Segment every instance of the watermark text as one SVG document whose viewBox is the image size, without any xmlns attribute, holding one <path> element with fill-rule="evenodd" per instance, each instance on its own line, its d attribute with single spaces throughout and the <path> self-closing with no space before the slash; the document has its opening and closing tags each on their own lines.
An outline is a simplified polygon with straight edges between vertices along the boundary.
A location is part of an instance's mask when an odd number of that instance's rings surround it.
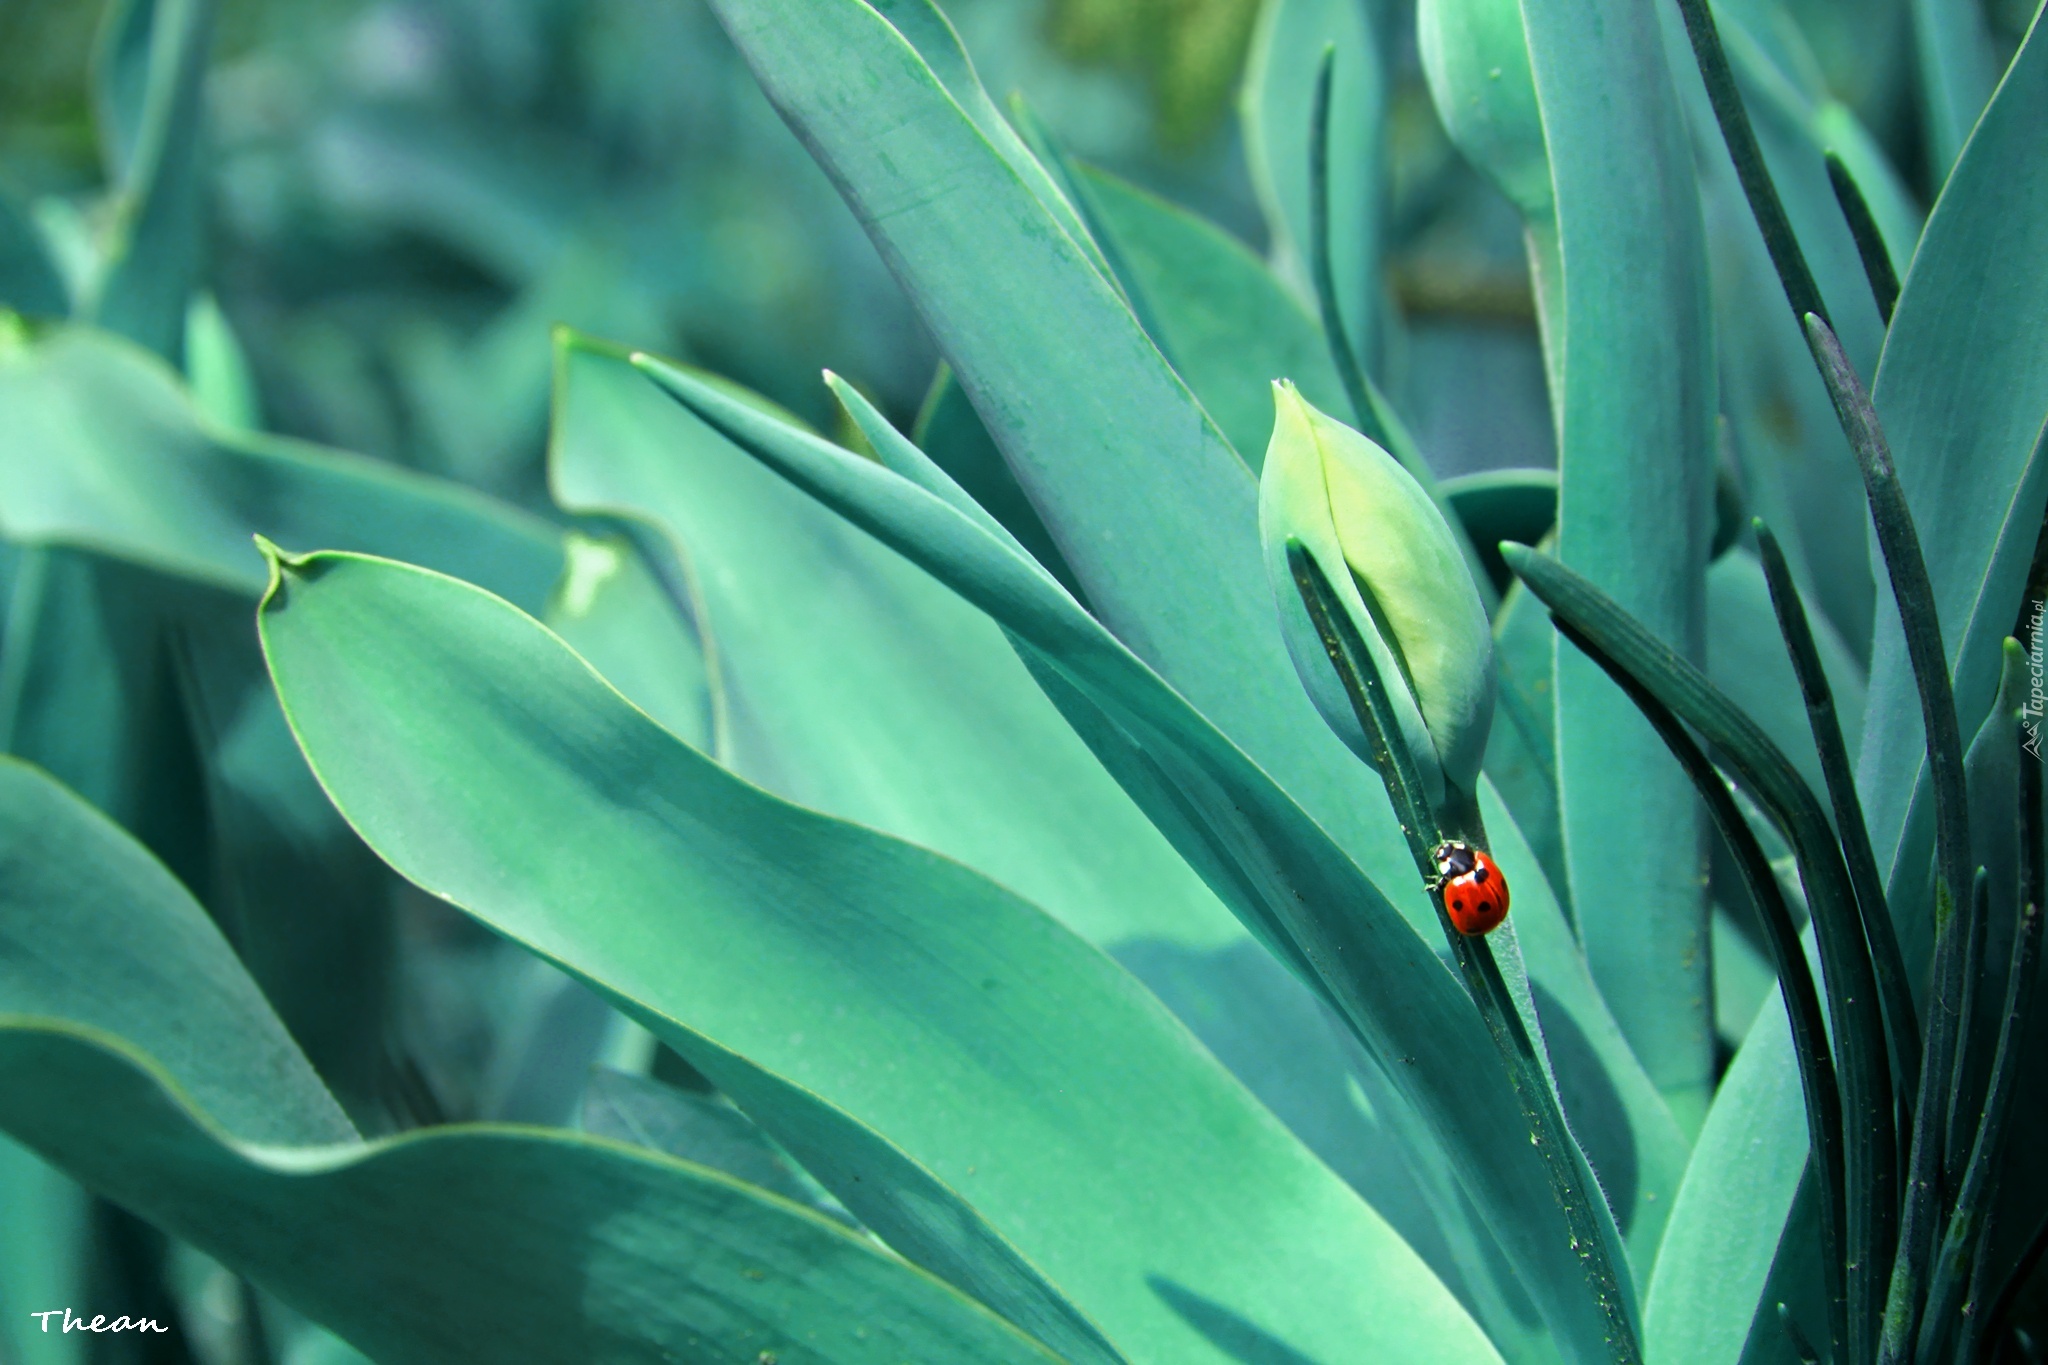
<svg viewBox="0 0 2048 1365">
<path fill-rule="evenodd" d="M 40 1320 L 42 1332 L 52 1332 L 51 1318 L 62 1317 L 61 1331 L 68 1333 L 73 1331 L 106 1332 L 145 1331 L 165 1334 L 170 1329 L 149 1318 L 134 1318 L 124 1315 L 110 1320 L 104 1315 L 96 1315 L 89 1319 L 74 1316 L 69 1308 L 27 1314 L 32 1318 Z"/>
</svg>

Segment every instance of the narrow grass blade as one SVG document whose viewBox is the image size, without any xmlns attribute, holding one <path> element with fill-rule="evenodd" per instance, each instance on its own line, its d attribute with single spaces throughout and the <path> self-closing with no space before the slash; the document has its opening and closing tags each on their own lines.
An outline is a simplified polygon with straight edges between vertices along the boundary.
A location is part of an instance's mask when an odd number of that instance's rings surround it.
<svg viewBox="0 0 2048 1365">
<path fill-rule="evenodd" d="M 1918 1087 L 1921 1051 L 1918 1022 L 1895 926 L 1887 904 L 1832 693 L 1798 589 L 1776 538 L 1759 518 L 1752 522 L 1773 605 L 1801 688 L 1845 860 L 1872 955 L 1901 1092 L 1911 1093 Z"/>
<path fill-rule="evenodd" d="M 1612 1253 L 1619 1241 L 1606 1201 L 1563 1117 L 1556 1093 L 1486 939 L 1458 933 L 1445 913 L 1440 894 L 1432 894 L 1439 921 L 1469 992 L 1500 1052 L 1557 1199 L 1564 1210 L 1589 1291 L 1610 1319 L 1612 1359 L 1621 1363 L 1641 1360 L 1632 1293 L 1625 1289 Z M 1401 819 L 1420 876 L 1426 883 L 1434 877 L 1433 851 L 1448 833 L 1483 841 L 1482 829 L 1443 830 L 1423 795 L 1422 782 L 1405 747 L 1390 737 L 1399 735 L 1386 687 L 1366 646 L 1315 559 L 1297 542 L 1288 542 L 1288 562 L 1299 593 L 1370 742 L 1373 757 Z"/>
<path fill-rule="evenodd" d="M 1899 279 L 1876 218 L 1847 164 L 1830 148 L 1825 154 L 1830 183 L 1855 242 L 1881 319 L 1889 326 L 1899 293 Z"/>
<path fill-rule="evenodd" d="M 1940 1247 L 1940 1228 L 1950 1192 L 1943 1180 L 1945 1139 L 1944 1102 L 1952 1090 L 1957 1045 L 1963 1021 L 1960 1005 L 1966 920 L 1953 915 L 1939 928 L 1932 964 L 1927 1033 L 1910 1146 L 1900 1237 L 1888 1292 L 1879 1359 L 1889 1365 L 1918 1359 L 1911 1347 L 1921 1324 L 1931 1266 Z M 1981 914 L 1987 882 L 1980 867 L 1972 902 Z"/>
<path fill-rule="evenodd" d="M 1817 285 L 1799 245 L 1787 214 L 1764 161 L 1763 155 L 1740 95 L 1707 0 L 1677 0 L 1716 119 L 1795 316 L 1812 313 L 1824 318 L 1828 316 Z"/>
<path fill-rule="evenodd" d="M 1868 394 L 1823 317 L 1809 312 L 1804 319 L 1810 344 L 1862 474 L 1878 539 L 1903 625 L 1907 650 L 1919 692 L 1935 806 L 1937 870 L 1935 925 L 1938 934 L 1970 883 L 1970 843 L 1962 748 L 1950 676 L 1932 584 L 1908 504 L 1880 424 Z"/>
<path fill-rule="evenodd" d="M 1999 1152 L 2013 1108 L 2021 1065 L 2021 1036 L 2033 1005 L 2043 937 L 2043 807 L 2042 764 L 2025 754 L 2020 762 L 2019 825 L 2022 895 L 1992 1076 L 1980 1123 L 1935 1266 L 1918 1345 L 1922 1355 L 1932 1359 L 1944 1332 L 1973 1333 L 1970 1325 L 1957 1326 L 1966 1288 L 1977 1278 L 1975 1263 L 1982 1254 L 1997 1199 Z M 1959 1349 L 1956 1359 L 1971 1359 Z"/>
<path fill-rule="evenodd" d="M 1776 971 L 1797 1057 L 1813 1159 L 1821 1174 L 1822 1265 L 1826 1274 L 1830 1331 L 1836 1356 L 1845 1350 L 1847 1313 L 1844 1230 L 1847 1221 L 1841 1097 L 1819 996 L 1796 926 L 1767 855 L 1736 805 L 1723 778 L 1671 710 L 1585 634 L 1560 621 L 1559 632 L 1602 667 L 1650 722 L 1692 781 L 1729 850 L 1763 927 Z"/>
<path fill-rule="evenodd" d="M 1738 777 L 1793 845 L 1820 949 L 1835 1046 L 1839 1051 L 1845 1122 L 1848 1256 L 1849 1359 L 1869 1359 L 1883 1300 L 1883 1271 L 1895 1254 L 1899 1179 L 1894 1097 L 1876 980 L 1841 850 L 1817 800 L 1779 749 L 1696 668 L 1655 637 L 1585 579 L 1551 558 L 1518 545 L 1503 547 L 1510 566 L 1535 594 L 1699 733 Z"/>
<path fill-rule="evenodd" d="M 1364 371 L 1349 338 L 1337 297 L 1330 243 L 1329 204 L 1329 127 L 1335 56 L 1334 44 L 1325 46 L 1317 69 L 1311 111 L 1309 186 L 1310 190 L 1310 266 L 1316 300 L 1335 366 L 1346 389 L 1361 433 L 1386 448 L 1389 439 L 1365 390 Z"/>
</svg>

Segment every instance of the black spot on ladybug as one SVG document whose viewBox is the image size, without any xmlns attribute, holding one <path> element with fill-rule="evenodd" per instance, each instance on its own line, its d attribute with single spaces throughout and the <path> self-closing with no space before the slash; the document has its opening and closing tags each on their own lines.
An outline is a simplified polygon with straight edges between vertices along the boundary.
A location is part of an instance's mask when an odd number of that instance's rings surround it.
<svg viewBox="0 0 2048 1365">
<path fill-rule="evenodd" d="M 1489 873 L 1487 868 L 1483 865 L 1477 867 L 1471 875 L 1475 884 L 1483 884 L 1489 879 Z"/>
</svg>

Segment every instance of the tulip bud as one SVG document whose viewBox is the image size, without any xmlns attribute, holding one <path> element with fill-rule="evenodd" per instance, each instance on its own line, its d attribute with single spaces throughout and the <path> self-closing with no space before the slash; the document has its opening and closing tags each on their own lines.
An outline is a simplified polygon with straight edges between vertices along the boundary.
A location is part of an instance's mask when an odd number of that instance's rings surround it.
<svg viewBox="0 0 2048 1365">
<path fill-rule="evenodd" d="M 1401 465 L 1374 442 L 1313 408 L 1285 381 L 1275 384 L 1276 422 L 1261 480 L 1260 517 L 1268 567 L 1296 670 L 1324 718 L 1355 752 L 1373 761 L 1366 735 L 1302 604 L 1286 556 L 1290 539 L 1312 556 L 1344 605 L 1392 700 L 1402 743 L 1412 757 L 1431 804 L 1444 804 L 1446 782 L 1466 796 L 1474 792 L 1493 713 L 1495 682 L 1491 632 L 1484 607 L 1453 532 L 1430 497 Z"/>
<path fill-rule="evenodd" d="M 1420 0 L 1417 13 L 1417 41 L 1426 79 L 1442 123 L 1460 152 L 1513 201 L 1527 220 L 1542 220 L 1552 216 L 1553 195 L 1542 119 L 1518 0 Z"/>
</svg>

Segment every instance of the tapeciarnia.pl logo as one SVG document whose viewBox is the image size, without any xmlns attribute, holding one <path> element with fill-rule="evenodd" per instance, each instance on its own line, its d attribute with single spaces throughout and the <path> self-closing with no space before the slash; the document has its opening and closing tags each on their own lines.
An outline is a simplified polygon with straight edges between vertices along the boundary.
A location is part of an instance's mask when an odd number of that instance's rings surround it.
<svg viewBox="0 0 2048 1365">
<path fill-rule="evenodd" d="M 2028 663 L 2030 679 L 2029 696 L 2021 708 L 2022 726 L 2026 735 L 2023 744 L 2024 750 L 2038 760 L 2042 757 L 2040 747 L 2042 718 L 2048 707 L 2048 676 L 2044 676 L 2044 615 L 2048 615 L 2048 602 L 2035 601 L 2029 623 Z"/>
<path fill-rule="evenodd" d="M 143 1331 L 166 1333 L 170 1329 L 149 1318 L 133 1318 L 123 1315 L 110 1321 L 103 1315 L 96 1315 L 92 1318 L 74 1317 L 69 1307 L 28 1314 L 31 1318 L 41 1319 L 41 1329 L 46 1333 L 52 1330 L 50 1319 L 62 1315 L 63 1321 L 61 1330 L 66 1333 L 74 1331 L 105 1332 Z"/>
</svg>

